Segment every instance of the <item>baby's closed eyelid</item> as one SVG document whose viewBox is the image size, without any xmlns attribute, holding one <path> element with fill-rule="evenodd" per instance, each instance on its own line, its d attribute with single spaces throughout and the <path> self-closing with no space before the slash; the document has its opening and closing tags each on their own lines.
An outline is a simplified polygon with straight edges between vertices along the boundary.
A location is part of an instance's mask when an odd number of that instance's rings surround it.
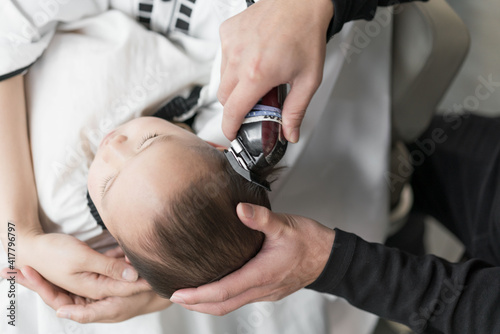
<svg viewBox="0 0 500 334">
<path fill-rule="evenodd" d="M 115 177 L 117 175 L 113 175 L 106 177 L 101 187 L 101 198 L 103 198 L 106 192 L 109 187 L 110 183 Z"/>
<path fill-rule="evenodd" d="M 147 135 L 143 136 L 140 143 L 137 148 L 138 149 L 139 149 L 149 140 L 157 137 L 160 135 L 156 132 L 152 133 L 148 133 Z"/>
<path fill-rule="evenodd" d="M 153 140 L 151 140 L 151 145 L 146 145 L 144 149 L 140 150 L 133 158 L 134 158 L 141 154 L 149 148 L 157 143 L 164 141 L 169 141 L 174 136 L 164 134 L 160 135 L 156 133 L 153 133 L 150 138 L 145 139 L 143 144 L 147 141 L 153 138 L 157 138 Z M 110 190 L 113 185 L 120 174 L 121 170 L 118 171 L 118 172 L 107 181 L 103 194 L 102 199 L 103 200 L 106 195 Z"/>
</svg>

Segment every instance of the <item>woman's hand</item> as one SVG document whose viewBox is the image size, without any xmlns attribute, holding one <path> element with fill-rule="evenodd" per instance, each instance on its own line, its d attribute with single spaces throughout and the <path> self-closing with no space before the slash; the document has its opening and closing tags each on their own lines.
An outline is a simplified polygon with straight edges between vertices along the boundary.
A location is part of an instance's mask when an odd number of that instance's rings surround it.
<svg viewBox="0 0 500 334">
<path fill-rule="evenodd" d="M 314 282 L 322 272 L 329 258 L 335 238 L 335 231 L 324 226 L 313 220 L 303 217 L 294 215 L 276 214 L 264 207 L 240 203 L 237 208 L 238 216 L 242 222 L 251 228 L 265 233 L 265 241 L 259 253 L 240 269 L 216 282 L 196 288 L 178 290 L 172 296 L 171 301 L 179 304 L 187 309 L 214 315 L 224 315 L 246 304 L 259 301 L 276 301 Z"/>
<path fill-rule="evenodd" d="M 23 77 L 19 75 L 0 82 L 0 155 L 1 159 L 0 168 L 0 236 L 4 249 L 7 249 L 9 242 L 13 243 L 13 250 L 17 266 L 30 265 L 51 282 L 73 293 L 94 299 L 99 299 L 109 296 L 127 296 L 137 292 L 149 290 L 149 286 L 142 280 L 137 281 L 137 272 L 122 259 L 116 259 L 100 254 L 72 236 L 52 233 L 44 235 L 38 216 L 38 199 L 33 171 L 28 134 L 28 125 L 26 112 Z M 9 233 L 15 233 L 14 241 L 9 241 Z"/>
<path fill-rule="evenodd" d="M 72 294 L 52 284 L 43 278 L 37 271 L 30 267 L 26 266 L 21 269 L 15 269 L 16 282 L 38 293 L 45 303 L 57 311 L 57 316 L 73 320 L 82 323 L 100 322 L 105 323 L 120 322 L 136 316 L 161 310 L 171 305 L 171 302 L 166 299 L 160 297 L 152 291 L 144 292 L 127 297 L 107 297 L 100 300 L 93 300 Z M 7 269 L 3 269 L 0 273 L 2 277 L 8 278 Z"/>
<path fill-rule="evenodd" d="M 18 244 L 16 248 L 16 267 L 21 268 L 25 266 L 31 266 L 46 279 L 57 286 L 74 294 L 96 300 L 111 296 L 119 296 L 123 297 L 150 290 L 150 287 L 145 280 L 139 279 L 136 270 L 122 258 L 118 258 L 98 253 L 83 242 L 69 235 L 54 233 L 31 233 L 18 235 Z"/>
<path fill-rule="evenodd" d="M 262 97 L 274 87 L 287 82 L 292 86 L 283 106 L 283 128 L 285 137 L 291 142 L 298 142 L 300 125 L 310 100 L 321 82 L 325 58 L 327 31 L 330 21 L 333 16 L 333 4 L 331 0 L 261 0 L 241 13 L 225 21 L 220 28 L 220 34 L 222 50 L 221 81 L 218 92 L 218 99 L 224 106 L 222 129 L 226 137 L 231 140 L 235 138 L 245 116 L 258 101 Z"/>
</svg>

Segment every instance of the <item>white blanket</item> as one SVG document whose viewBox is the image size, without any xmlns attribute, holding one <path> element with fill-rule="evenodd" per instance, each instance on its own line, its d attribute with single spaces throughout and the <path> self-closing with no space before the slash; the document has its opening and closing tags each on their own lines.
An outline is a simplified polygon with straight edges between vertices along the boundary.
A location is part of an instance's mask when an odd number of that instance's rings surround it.
<svg viewBox="0 0 500 334">
<path fill-rule="evenodd" d="M 190 47 L 186 52 L 162 36 L 144 29 L 120 12 L 111 11 L 98 16 L 61 26 L 41 60 L 34 65 L 27 77 L 27 88 L 31 139 L 35 174 L 42 213 L 42 223 L 45 231 L 71 234 L 101 250 L 113 244 L 114 240 L 97 225 L 90 215 L 85 198 L 88 166 L 102 136 L 119 124 L 142 114 L 151 114 L 160 103 L 196 84 L 205 85 L 202 95 L 203 105 L 194 127 L 202 138 L 227 145 L 220 129 L 222 110 L 215 97 L 218 80 L 218 60 L 214 58 L 219 45 L 213 42 L 204 44 L 205 51 L 213 55 L 211 61 L 201 63 Z M 382 240 L 386 218 L 384 170 L 388 137 L 388 60 L 390 29 L 386 28 L 347 64 L 340 43 L 350 43 L 356 36 L 356 29 L 363 29 L 365 22 L 358 22 L 355 30 L 351 24 L 329 44 L 324 81 L 312 103 L 302 129 L 301 142 L 289 148 L 285 163 L 290 167 L 272 194 L 274 208 L 280 210 L 305 214 L 331 227 L 340 226 L 373 241 Z M 376 317 L 354 309 L 341 300 L 307 290 L 301 291 L 277 303 L 258 303 L 246 306 L 224 317 L 216 317 L 187 311 L 175 305 L 163 311 L 134 318 L 121 323 L 82 325 L 56 317 L 54 312 L 33 292 L 17 285 L 18 299 L 17 328 L 8 327 L 3 315 L 0 322 L 0 333 L 87 333 L 127 334 L 132 333 L 190 333 L 194 334 L 273 333 L 355 334 L 370 333 Z M 3 279 L 0 283 L 1 309 L 5 310 L 7 282 Z M 2 264 L 6 256 L 0 254 Z"/>
</svg>

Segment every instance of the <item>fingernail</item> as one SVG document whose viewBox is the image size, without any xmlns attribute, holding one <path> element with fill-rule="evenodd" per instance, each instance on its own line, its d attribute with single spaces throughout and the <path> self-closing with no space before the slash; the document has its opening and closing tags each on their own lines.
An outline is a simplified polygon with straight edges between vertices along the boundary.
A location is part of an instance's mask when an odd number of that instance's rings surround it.
<svg viewBox="0 0 500 334">
<path fill-rule="evenodd" d="M 295 129 L 293 130 L 292 130 L 289 141 L 292 143 L 297 143 L 299 139 L 299 129 Z"/>
<path fill-rule="evenodd" d="M 58 316 L 56 317 L 62 318 L 71 319 L 71 313 L 63 310 L 58 310 L 56 314 Z"/>
<path fill-rule="evenodd" d="M 253 218 L 254 214 L 254 210 L 252 206 L 248 204 L 242 203 L 241 204 L 241 209 L 244 216 L 244 217 L 249 219 Z"/>
<path fill-rule="evenodd" d="M 170 301 L 177 304 L 185 304 L 185 303 L 184 299 L 179 296 L 178 296 L 174 294 L 174 295 L 171 296 Z"/>
<path fill-rule="evenodd" d="M 122 276 L 123 279 L 131 282 L 135 282 L 137 280 L 138 276 L 136 271 L 129 268 L 127 268 L 123 271 Z"/>
</svg>

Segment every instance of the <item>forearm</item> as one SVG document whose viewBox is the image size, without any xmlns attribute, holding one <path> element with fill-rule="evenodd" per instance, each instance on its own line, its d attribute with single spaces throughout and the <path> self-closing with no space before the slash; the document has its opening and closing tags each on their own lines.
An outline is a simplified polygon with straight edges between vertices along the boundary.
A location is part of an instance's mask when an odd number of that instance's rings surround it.
<svg viewBox="0 0 500 334">
<path fill-rule="evenodd" d="M 27 117 L 24 92 L 23 76 L 17 76 L 0 82 L 0 154 L 1 158 L 0 169 L 0 237 L 5 249 L 7 233 L 7 221 L 15 223 L 16 234 L 35 232 L 40 232 L 41 228 L 38 218 L 38 203 L 32 163 L 28 133 Z"/>
<path fill-rule="evenodd" d="M 472 260 L 465 263 L 454 264 L 430 255 L 418 257 L 379 244 L 369 243 L 351 234 L 337 230 L 334 248 L 328 263 L 320 277 L 309 287 L 317 291 L 330 293 L 344 298 L 354 306 L 386 318 L 406 324 L 419 333 L 423 331 L 430 333 L 500 333 L 500 311 L 498 307 L 500 279 L 500 269 L 478 260 Z"/>
</svg>

